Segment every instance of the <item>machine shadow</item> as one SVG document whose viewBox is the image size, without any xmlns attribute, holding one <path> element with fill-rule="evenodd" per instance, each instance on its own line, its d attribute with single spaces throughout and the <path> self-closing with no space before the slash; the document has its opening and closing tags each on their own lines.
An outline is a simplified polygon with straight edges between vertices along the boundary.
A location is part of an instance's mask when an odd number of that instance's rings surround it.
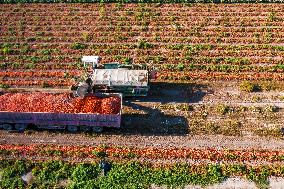
<svg viewBox="0 0 284 189">
<path fill-rule="evenodd" d="M 123 105 L 124 109 L 122 119 L 122 125 L 120 129 L 116 129 L 108 128 L 104 131 L 107 134 L 140 135 L 153 135 L 157 136 L 172 135 L 185 135 L 189 134 L 189 130 L 188 117 L 183 114 L 185 113 L 174 111 L 169 114 L 158 108 L 159 105 L 168 104 L 173 104 L 180 103 L 184 104 L 197 103 L 201 101 L 208 91 L 208 87 L 205 85 L 190 83 L 168 83 L 160 82 L 158 83 L 151 83 L 150 89 L 149 93 L 147 97 L 125 97 L 123 100 Z M 130 109 L 133 111 L 125 111 L 125 109 Z"/>
</svg>

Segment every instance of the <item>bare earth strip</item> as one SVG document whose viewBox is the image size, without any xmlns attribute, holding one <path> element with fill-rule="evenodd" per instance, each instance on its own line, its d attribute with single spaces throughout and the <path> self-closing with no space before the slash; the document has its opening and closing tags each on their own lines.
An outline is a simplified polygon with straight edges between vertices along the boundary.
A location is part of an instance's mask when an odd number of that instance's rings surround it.
<svg viewBox="0 0 284 189">
<path fill-rule="evenodd" d="M 32 134 L 14 133 L 8 133 L 5 131 L 0 131 L 0 144 L 47 144 L 70 145 L 104 145 L 102 144 L 119 146 L 138 147 L 161 147 L 165 148 L 169 147 L 184 148 L 198 148 L 237 149 L 259 149 L 282 150 L 284 149 L 284 140 L 280 139 L 271 139 L 256 137 L 231 137 L 218 135 L 216 136 L 193 136 L 189 135 L 181 136 L 156 136 L 126 135 L 107 135 L 105 134 L 92 137 L 82 134 L 69 134 L 57 133 L 53 134 L 44 132 L 36 132 Z"/>
</svg>

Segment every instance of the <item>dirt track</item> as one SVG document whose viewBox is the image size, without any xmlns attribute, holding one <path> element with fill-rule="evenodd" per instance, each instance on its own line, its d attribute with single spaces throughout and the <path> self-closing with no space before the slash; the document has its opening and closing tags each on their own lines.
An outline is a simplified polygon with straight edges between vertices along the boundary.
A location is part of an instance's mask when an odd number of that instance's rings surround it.
<svg viewBox="0 0 284 189">
<path fill-rule="evenodd" d="M 217 136 L 192 136 L 188 135 L 184 136 L 152 136 L 130 135 L 111 135 L 105 134 L 94 136 L 90 136 L 82 134 L 70 134 L 46 132 L 35 132 L 31 134 L 17 133 L 8 133 L 5 131 L 0 131 L 0 144 L 49 144 L 72 145 L 100 145 L 104 144 L 109 145 L 123 146 L 140 147 L 148 146 L 155 147 L 171 147 L 200 148 L 215 148 L 244 149 L 263 149 L 284 150 L 284 140 L 280 139 L 271 139 L 255 137 L 228 137 L 219 135 Z"/>
</svg>

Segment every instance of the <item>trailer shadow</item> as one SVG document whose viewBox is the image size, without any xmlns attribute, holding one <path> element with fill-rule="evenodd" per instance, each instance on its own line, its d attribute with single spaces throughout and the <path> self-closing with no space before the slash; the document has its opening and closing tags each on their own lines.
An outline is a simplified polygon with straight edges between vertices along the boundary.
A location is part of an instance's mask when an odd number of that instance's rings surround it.
<svg viewBox="0 0 284 189">
<path fill-rule="evenodd" d="M 158 106 L 162 104 L 178 104 L 180 103 L 185 104 L 196 103 L 200 102 L 207 93 L 209 91 L 207 86 L 205 85 L 190 83 L 164 83 L 152 83 L 149 95 L 146 97 L 138 97 L 124 98 L 123 103 L 124 110 L 129 109 L 134 111 L 124 111 L 122 118 L 122 125 L 119 130 L 108 128 L 110 129 L 106 129 L 106 134 L 141 135 L 157 135 L 161 136 L 166 135 L 185 135 L 189 134 L 188 112 L 180 112 L 173 110 L 170 112 L 161 110 Z"/>
</svg>

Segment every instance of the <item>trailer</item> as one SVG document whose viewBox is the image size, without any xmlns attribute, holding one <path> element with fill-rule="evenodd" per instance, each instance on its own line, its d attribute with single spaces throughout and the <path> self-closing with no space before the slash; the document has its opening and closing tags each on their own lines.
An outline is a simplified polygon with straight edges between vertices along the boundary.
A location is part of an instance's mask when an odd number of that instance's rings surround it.
<svg viewBox="0 0 284 189">
<path fill-rule="evenodd" d="M 121 108 L 119 114 L 101 114 L 95 113 L 97 114 L 89 113 L 62 113 L 40 112 L 16 112 L 0 111 L 0 127 L 6 130 L 11 130 L 15 129 L 21 131 L 25 130 L 28 125 L 33 125 L 41 129 L 62 129 L 60 130 L 66 129 L 70 132 L 75 132 L 80 130 L 83 131 L 87 131 L 102 132 L 104 127 L 110 127 L 119 128 L 121 124 Z M 122 107 L 122 94 L 116 93 L 109 93 L 107 94 L 96 94 L 96 96 L 103 97 L 110 97 L 112 96 L 120 98 L 121 107 Z"/>
</svg>

